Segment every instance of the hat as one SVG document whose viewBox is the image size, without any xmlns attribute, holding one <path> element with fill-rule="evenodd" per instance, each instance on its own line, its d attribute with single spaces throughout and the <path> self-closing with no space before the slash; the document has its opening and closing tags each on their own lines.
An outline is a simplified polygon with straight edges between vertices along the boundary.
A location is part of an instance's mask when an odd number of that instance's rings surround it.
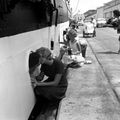
<svg viewBox="0 0 120 120">
<path fill-rule="evenodd" d="M 36 50 L 36 52 L 42 57 L 47 58 L 51 57 L 51 52 L 48 48 L 44 47 L 42 47 Z"/>
</svg>

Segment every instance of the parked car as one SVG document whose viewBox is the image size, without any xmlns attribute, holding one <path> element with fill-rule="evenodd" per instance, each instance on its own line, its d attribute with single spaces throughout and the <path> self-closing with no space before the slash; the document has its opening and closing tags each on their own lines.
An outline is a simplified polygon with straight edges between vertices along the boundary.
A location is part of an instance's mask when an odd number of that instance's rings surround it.
<svg viewBox="0 0 120 120">
<path fill-rule="evenodd" d="M 109 27 L 113 27 L 112 22 L 113 24 L 113 19 L 115 18 L 112 17 L 108 19 L 106 23 L 106 26 Z"/>
<path fill-rule="evenodd" d="M 94 26 L 91 22 L 85 22 L 84 24 L 83 33 L 83 37 L 90 36 L 90 37 L 94 37 L 94 31 L 95 33 Z"/>
<path fill-rule="evenodd" d="M 105 27 L 107 22 L 105 18 L 98 18 L 97 21 L 97 27 Z"/>
</svg>

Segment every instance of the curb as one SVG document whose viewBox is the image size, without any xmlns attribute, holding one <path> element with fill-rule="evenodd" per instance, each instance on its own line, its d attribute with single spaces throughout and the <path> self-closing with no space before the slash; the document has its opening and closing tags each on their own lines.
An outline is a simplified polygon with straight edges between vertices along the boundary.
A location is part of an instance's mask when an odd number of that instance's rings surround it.
<svg viewBox="0 0 120 120">
<path fill-rule="evenodd" d="M 95 57 L 98 62 L 98 64 L 99 64 L 101 69 L 103 72 L 105 76 L 105 77 L 109 83 L 110 85 L 110 87 L 112 90 L 117 99 L 117 100 L 120 104 L 120 82 L 116 83 L 115 85 L 114 81 L 113 83 L 109 76 L 106 72 L 104 68 L 104 67 L 100 61 L 99 57 L 96 55 L 95 51 L 89 41 L 86 39 L 87 42 L 91 50 Z M 94 39 L 96 40 L 95 37 Z M 113 76 L 114 78 L 114 75 Z"/>
</svg>

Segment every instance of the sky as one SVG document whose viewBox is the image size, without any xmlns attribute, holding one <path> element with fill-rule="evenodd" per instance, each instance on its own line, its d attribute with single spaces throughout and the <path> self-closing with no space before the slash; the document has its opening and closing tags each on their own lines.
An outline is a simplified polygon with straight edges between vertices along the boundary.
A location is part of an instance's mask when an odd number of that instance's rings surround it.
<svg viewBox="0 0 120 120">
<path fill-rule="evenodd" d="M 111 1 L 113 0 L 70 0 L 70 5 L 73 10 L 73 14 L 74 14 L 79 10 L 81 14 L 87 11 L 87 10 L 94 9 L 95 9 L 104 5 L 104 3 L 106 3 Z"/>
</svg>

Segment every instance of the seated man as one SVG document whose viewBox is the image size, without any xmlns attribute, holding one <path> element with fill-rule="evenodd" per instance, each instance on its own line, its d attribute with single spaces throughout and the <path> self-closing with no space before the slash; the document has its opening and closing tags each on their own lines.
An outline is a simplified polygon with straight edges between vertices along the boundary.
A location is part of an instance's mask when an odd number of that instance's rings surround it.
<svg viewBox="0 0 120 120">
<path fill-rule="evenodd" d="M 51 102 L 55 102 L 61 100 L 65 95 L 67 88 L 68 82 L 66 77 L 67 73 L 64 68 L 64 64 L 59 60 L 58 59 L 54 59 L 51 55 L 51 51 L 48 48 L 42 47 L 41 48 L 37 50 L 37 51 L 30 54 L 29 63 L 30 75 L 33 82 L 34 90 L 36 98 L 36 103 L 32 111 L 28 120 L 35 120 L 38 115 L 39 115 L 42 108 L 47 105 L 47 103 Z M 42 77 L 38 75 L 39 76 L 35 76 L 34 73 L 34 72 L 38 67 L 40 64 L 41 66 L 40 70 L 42 74 Z M 42 81 L 43 77 L 43 75 L 46 75 L 48 77 L 44 82 Z"/>
</svg>

